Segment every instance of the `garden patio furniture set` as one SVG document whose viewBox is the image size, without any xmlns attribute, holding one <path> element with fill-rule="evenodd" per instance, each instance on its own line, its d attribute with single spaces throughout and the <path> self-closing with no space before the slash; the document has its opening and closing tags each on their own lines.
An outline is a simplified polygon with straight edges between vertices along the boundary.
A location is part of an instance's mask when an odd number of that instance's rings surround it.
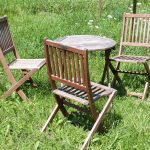
<svg viewBox="0 0 150 150">
<path fill-rule="evenodd" d="M 68 36 L 54 40 L 44 39 L 45 59 L 21 59 L 13 41 L 11 35 L 9 28 L 8 21 L 6 16 L 0 18 L 0 60 L 4 70 L 12 86 L 8 91 L 4 93 L 2 97 L 8 97 L 15 91 L 23 100 L 27 100 L 27 97 L 21 89 L 21 87 L 27 80 L 34 86 L 33 79 L 30 77 L 34 74 L 46 64 L 48 73 L 48 77 L 50 82 L 53 93 L 57 103 L 49 117 L 47 121 L 41 130 L 41 132 L 45 131 L 49 123 L 51 123 L 60 110 L 65 117 L 69 115 L 65 107 L 66 105 L 74 108 L 82 112 L 86 113 L 90 113 L 94 121 L 94 124 L 83 144 L 81 150 L 86 149 L 89 143 L 91 138 L 98 129 L 105 115 L 109 110 L 116 95 L 117 91 L 110 86 L 109 71 L 110 69 L 114 76 L 112 84 L 113 86 L 116 82 L 116 80 L 121 84 L 121 80 L 118 74 L 121 73 L 144 75 L 146 76 L 148 80 L 145 85 L 144 92 L 142 93 L 129 93 L 132 95 L 140 97 L 143 101 L 147 95 L 150 79 L 150 71 L 148 63 L 150 56 L 123 55 L 127 47 L 135 47 L 150 48 L 150 14 L 124 14 L 123 21 L 123 29 L 121 38 L 119 55 L 110 59 L 110 54 L 111 50 L 115 48 L 115 41 L 107 38 L 103 38 L 99 36 L 89 35 L 78 35 Z M 102 77 L 102 84 L 96 83 L 90 81 L 88 62 L 88 55 L 89 51 L 97 51 L 105 50 L 105 64 Z M 131 71 L 121 70 L 120 67 L 122 63 L 132 63 L 141 64 L 145 67 L 145 72 Z M 101 111 L 102 112 L 98 112 L 96 108 L 95 102 L 101 99 L 101 97 L 108 97 L 107 101 Z M 23 77 L 18 82 L 10 71 L 14 69 L 22 70 Z M 6 56 L 11 53 L 14 55 L 11 61 L 7 62 Z M 103 84 L 107 74 L 108 86 Z M 117 62 L 115 68 L 114 66 L 113 61 Z M 56 84 L 57 81 L 61 84 Z"/>
</svg>

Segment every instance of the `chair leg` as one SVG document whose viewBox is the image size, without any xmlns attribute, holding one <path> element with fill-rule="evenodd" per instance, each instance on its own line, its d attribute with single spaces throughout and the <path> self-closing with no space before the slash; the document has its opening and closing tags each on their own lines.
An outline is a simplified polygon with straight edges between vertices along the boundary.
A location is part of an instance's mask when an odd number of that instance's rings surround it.
<svg viewBox="0 0 150 150">
<path fill-rule="evenodd" d="M 92 105 L 91 103 L 90 110 L 91 111 L 94 122 L 95 123 L 97 119 L 99 114 L 96 110 L 95 104 L 93 103 Z M 103 124 L 102 122 L 98 128 L 98 131 L 102 133 L 106 130 L 103 128 Z"/>
<path fill-rule="evenodd" d="M 15 84 L 13 84 L 13 86 L 8 91 L 4 93 L 3 97 L 6 97 L 6 98 L 11 95 L 16 90 L 16 92 L 18 92 L 18 89 L 27 79 L 37 71 L 36 69 L 31 70 L 28 74 L 26 74 L 23 78 L 19 80 L 18 82 L 15 83 Z M 20 95 L 19 93 L 18 93 Z M 21 97 L 21 98 L 23 98 Z M 22 96 L 22 95 L 21 95 Z"/>
<path fill-rule="evenodd" d="M 68 113 L 64 106 L 63 102 L 64 98 L 59 96 L 55 94 L 54 95 L 56 100 L 58 105 L 59 105 L 59 107 L 62 113 L 65 117 L 68 117 Z"/>
<path fill-rule="evenodd" d="M 82 146 L 80 150 L 84 150 L 88 148 L 87 147 L 89 143 L 92 136 L 94 135 L 98 128 L 101 122 L 102 121 L 105 114 L 108 110 L 111 105 L 112 102 L 116 94 L 116 91 L 113 91 L 111 95 L 110 95 L 108 100 L 103 108 L 103 109 L 99 115 L 95 123 L 90 132 L 85 140 L 83 145 Z"/>
<path fill-rule="evenodd" d="M 117 78 L 116 80 L 117 77 L 115 76 L 119 76 L 117 71 L 116 72 L 114 71 L 115 73 L 114 78 L 113 76 L 112 84 L 111 84 L 113 87 L 116 86 L 116 82 Z M 116 69 L 113 70 L 116 70 L 118 70 L 120 66 L 120 62 L 117 62 Z"/>
<path fill-rule="evenodd" d="M 37 87 L 37 86 L 36 82 L 35 84 L 32 78 L 31 77 L 26 81 L 29 82 L 32 87 Z M 24 77 L 29 71 L 25 70 L 22 70 L 23 74 Z"/>
<path fill-rule="evenodd" d="M 35 83 L 31 77 L 30 77 L 28 81 L 33 88 L 36 87 L 38 87 L 36 83 Z"/>
<path fill-rule="evenodd" d="M 16 91 L 17 93 L 20 97 L 21 98 L 25 101 L 28 101 L 28 99 L 24 92 L 22 90 L 21 91 L 19 87 Z"/>
<path fill-rule="evenodd" d="M 90 110 L 92 114 L 92 116 L 94 120 L 95 121 L 96 121 L 98 116 L 98 112 L 96 110 L 95 104 L 91 104 L 90 106 Z"/>
<path fill-rule="evenodd" d="M 150 72 L 149 67 L 147 63 L 148 62 L 144 63 L 144 66 L 146 70 L 148 77 L 148 82 L 146 82 L 144 90 L 142 97 L 142 100 L 144 100 L 147 94 L 149 86 L 150 76 Z"/>
<path fill-rule="evenodd" d="M 63 102 L 64 98 L 59 96 L 55 94 L 54 95 L 57 102 L 57 104 L 48 118 L 48 119 L 43 127 L 40 131 L 43 132 L 44 132 L 44 131 L 48 125 L 50 123 L 51 123 L 59 110 L 60 109 L 63 115 L 66 117 L 68 116 L 68 113 L 63 104 Z"/>
<path fill-rule="evenodd" d="M 0 50 L 0 60 L 8 77 L 8 79 L 12 84 L 13 85 L 17 83 L 17 82 L 14 77 L 9 68 L 6 61 L 1 49 Z M 21 98 L 25 101 L 27 101 L 27 97 L 23 91 L 22 91 L 19 87 L 16 91 Z M 3 97 L 2 95 L 1 98 Z"/>
<path fill-rule="evenodd" d="M 108 64 L 109 64 L 109 67 L 112 72 L 114 76 L 114 78 L 112 84 L 113 85 L 116 81 L 117 80 L 120 84 L 121 82 L 121 80 L 119 76 L 117 71 L 111 63 L 110 60 Z"/>
<path fill-rule="evenodd" d="M 142 97 L 142 101 L 143 100 L 146 98 L 148 91 L 149 86 L 149 82 L 146 82 L 144 90 Z"/>
<path fill-rule="evenodd" d="M 102 76 L 101 83 L 102 84 L 104 84 L 104 81 L 106 76 L 107 70 L 107 65 L 105 61 L 105 64 Z"/>
<path fill-rule="evenodd" d="M 48 118 L 42 129 L 39 131 L 44 132 L 48 125 L 48 124 L 52 122 L 57 113 L 59 109 L 59 106 L 57 104 Z"/>
<path fill-rule="evenodd" d="M 116 86 L 116 75 L 114 75 L 111 85 L 112 87 Z"/>
<path fill-rule="evenodd" d="M 109 68 L 109 58 L 111 50 L 112 49 L 105 51 L 105 64 L 102 77 L 101 82 L 103 85 L 104 83 L 104 81 L 107 74 L 107 80 L 109 88 L 110 86 L 110 81 Z"/>
<path fill-rule="evenodd" d="M 149 82 L 146 82 L 144 89 L 144 92 L 143 93 L 129 92 L 128 95 L 131 96 L 135 96 L 143 100 L 146 98 L 148 91 L 149 86 Z"/>
</svg>

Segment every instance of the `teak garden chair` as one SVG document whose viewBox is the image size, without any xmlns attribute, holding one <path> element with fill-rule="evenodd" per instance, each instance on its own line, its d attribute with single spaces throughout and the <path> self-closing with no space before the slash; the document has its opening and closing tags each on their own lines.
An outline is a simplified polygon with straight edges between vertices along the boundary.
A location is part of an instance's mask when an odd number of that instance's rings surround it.
<svg viewBox="0 0 150 150">
<path fill-rule="evenodd" d="M 116 94 L 116 90 L 90 81 L 89 77 L 88 64 L 88 55 L 87 50 L 82 50 L 75 48 L 66 46 L 56 42 L 46 39 L 45 42 L 45 54 L 48 73 L 49 78 L 54 96 L 56 100 L 57 104 L 52 112 L 49 117 L 47 121 L 41 130 L 43 132 L 46 128 L 48 124 L 52 122 L 53 119 L 59 110 L 63 113 L 64 116 L 67 116 L 68 114 L 64 106 L 65 105 L 73 107 L 81 111 L 86 112 L 90 112 L 95 122 L 94 126 L 92 128 L 81 149 L 86 149 L 87 146 L 90 140 L 93 135 L 97 130 L 104 116 L 110 107 L 114 98 Z M 103 96 L 109 96 L 109 97 L 105 105 L 100 113 L 97 112 L 95 104 L 96 101 Z M 78 105 L 78 104 L 82 105 L 87 106 L 88 109 L 86 109 Z M 56 85 L 56 81 L 60 83 L 60 86 Z"/>
<path fill-rule="evenodd" d="M 5 98 L 12 94 L 15 90 L 23 100 L 27 100 L 27 96 L 24 93 L 20 88 L 21 85 L 28 80 L 33 86 L 33 81 L 31 78 L 31 76 L 39 70 L 45 63 L 45 59 L 20 59 L 20 57 L 15 46 L 14 42 L 13 42 L 9 28 L 8 21 L 6 16 L 0 18 L 0 60 L 5 71 L 8 77 L 8 80 L 12 83 L 12 87 L 6 92 L 4 94 L 2 97 L 6 97 Z M 18 69 L 22 71 L 23 75 L 22 79 L 21 79 L 18 81 L 15 79 L 11 71 L 13 69 Z M 7 58 L 7 54 L 11 55 L 12 59 L 11 62 Z"/>
<path fill-rule="evenodd" d="M 119 55 L 111 59 L 111 61 L 113 61 L 117 62 L 116 68 L 113 69 L 114 75 L 113 85 L 116 81 L 116 76 L 118 79 L 118 73 L 139 74 L 137 75 L 146 75 L 148 80 L 145 85 L 144 92 L 142 93 L 138 93 L 132 92 L 128 94 L 132 95 L 137 96 L 141 98 L 144 100 L 146 96 L 148 90 L 150 79 L 150 71 L 149 67 L 148 62 L 150 59 L 150 58 L 147 54 L 147 56 L 137 56 L 134 50 L 134 55 L 131 56 L 131 52 L 133 52 L 132 46 L 133 47 L 141 47 L 142 49 L 146 48 L 149 49 L 150 47 L 150 14 L 124 14 L 123 23 L 123 28 L 120 46 Z M 122 70 L 120 68 L 121 63 L 127 63 L 140 64 L 142 65 L 143 63 L 145 70 L 145 72 L 134 71 L 130 71 Z M 129 52 L 130 54 L 129 55 L 125 55 L 126 50 L 126 46 L 130 48 Z M 110 62 L 110 64 L 112 68 L 112 64 Z"/>
</svg>

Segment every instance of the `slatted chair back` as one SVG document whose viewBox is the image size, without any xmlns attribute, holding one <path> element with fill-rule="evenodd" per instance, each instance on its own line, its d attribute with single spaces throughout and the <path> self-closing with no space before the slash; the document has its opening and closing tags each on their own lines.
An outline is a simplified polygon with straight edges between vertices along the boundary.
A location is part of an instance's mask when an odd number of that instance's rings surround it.
<svg viewBox="0 0 150 150">
<path fill-rule="evenodd" d="M 116 94 L 116 90 L 113 89 L 93 82 L 90 83 L 88 67 L 88 55 L 87 50 L 81 50 L 77 48 L 70 47 L 57 42 L 56 42 L 46 39 L 44 43 L 45 49 L 45 54 L 46 60 L 49 79 L 51 83 L 51 85 L 57 104 L 43 127 L 40 132 L 42 132 L 46 129 L 47 125 L 52 122 L 58 111 L 61 110 L 61 111 L 64 116 L 68 116 L 67 110 L 66 110 L 64 106 L 66 105 L 74 108 L 85 113 L 90 112 L 95 122 L 92 128 L 81 149 L 83 150 L 87 149 L 87 147 L 91 138 L 97 130 L 104 116 L 109 109 Z M 100 113 L 96 110 L 95 101 L 102 97 L 103 96 L 109 96 L 109 97 L 105 105 Z M 84 105 L 84 107 L 81 106 L 64 99 L 69 99 Z M 60 86 L 62 87 L 56 87 L 56 81 L 58 81 L 64 84 Z M 87 108 L 87 110 L 85 106 L 89 106 Z"/>
<path fill-rule="evenodd" d="M 3 55 L 5 55 L 11 52 L 13 52 L 16 58 L 19 58 L 19 55 L 16 51 L 12 38 L 11 33 L 9 27 L 7 16 L 3 16 L 5 17 L 1 17 L 0 20 L 0 49 Z"/>
<path fill-rule="evenodd" d="M 60 44 L 53 41 L 47 40 L 45 40 L 45 50 L 46 58 L 48 66 L 48 72 L 51 79 L 51 80 L 58 81 L 69 86 L 71 86 L 78 89 L 86 91 L 88 90 L 90 81 L 89 82 L 88 63 L 88 58 L 87 51 L 85 50 L 79 50 L 79 49 L 66 46 Z"/>
<path fill-rule="evenodd" d="M 137 46 L 141 47 L 150 48 L 150 14 L 124 14 L 123 23 L 123 28 L 121 41 L 120 46 L 120 50 L 119 54 L 122 54 L 123 51 L 122 50 L 124 46 Z"/>
</svg>

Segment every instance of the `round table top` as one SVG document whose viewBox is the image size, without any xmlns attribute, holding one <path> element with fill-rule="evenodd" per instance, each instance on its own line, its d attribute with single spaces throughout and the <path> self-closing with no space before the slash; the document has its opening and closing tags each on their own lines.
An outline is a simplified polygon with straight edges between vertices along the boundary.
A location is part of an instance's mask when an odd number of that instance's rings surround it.
<svg viewBox="0 0 150 150">
<path fill-rule="evenodd" d="M 83 50 L 94 51 L 104 50 L 108 50 L 114 48 L 116 44 L 116 42 L 114 40 L 107 38 L 99 36 L 91 35 L 70 35 L 72 36 L 67 36 L 56 39 L 55 41 L 59 42 L 67 46 L 69 46 L 77 48 Z"/>
</svg>

